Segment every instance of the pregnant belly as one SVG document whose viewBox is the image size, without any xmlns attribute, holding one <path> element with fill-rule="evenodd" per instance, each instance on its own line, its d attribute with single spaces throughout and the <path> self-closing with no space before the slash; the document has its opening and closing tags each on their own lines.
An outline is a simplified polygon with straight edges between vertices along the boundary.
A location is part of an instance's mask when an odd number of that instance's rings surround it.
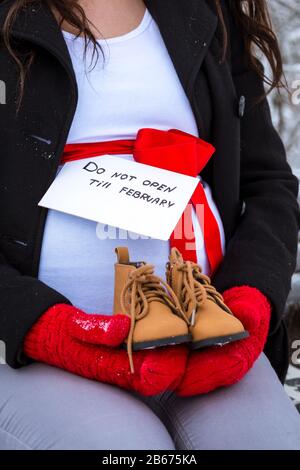
<svg viewBox="0 0 300 470">
<path fill-rule="evenodd" d="M 112 312 L 114 288 L 114 278 L 115 248 L 124 245 L 128 246 L 132 260 L 155 263 L 157 275 L 164 276 L 165 266 L 169 252 L 169 242 L 151 239 L 128 232 L 56 211 L 49 210 L 46 222 L 42 246 L 38 277 L 42 281 L 64 295 L 76 306 L 90 313 L 105 313 L 109 314 Z"/>
<path fill-rule="evenodd" d="M 73 304 L 89 313 L 111 313 L 113 304 L 115 250 L 117 246 L 127 246 L 132 260 L 148 262 L 155 265 L 157 275 L 165 277 L 165 266 L 169 253 L 169 242 L 152 239 L 119 229 L 49 209 L 46 221 L 42 245 L 38 277 L 42 281 L 68 298 Z M 193 210 L 193 223 L 195 232 L 197 256 L 198 262 L 202 267 L 203 272 L 209 275 L 209 266 L 202 233 L 195 213 Z M 204 186 L 209 203 L 218 221 L 224 253 L 225 238 L 222 223 L 208 186 Z"/>
</svg>

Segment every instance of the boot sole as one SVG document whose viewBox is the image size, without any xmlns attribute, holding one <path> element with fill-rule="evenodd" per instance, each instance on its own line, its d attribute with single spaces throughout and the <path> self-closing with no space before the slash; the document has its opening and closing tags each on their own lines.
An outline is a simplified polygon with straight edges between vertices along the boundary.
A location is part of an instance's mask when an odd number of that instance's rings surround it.
<svg viewBox="0 0 300 470">
<path fill-rule="evenodd" d="M 164 338 L 157 340 L 153 340 L 135 343 L 133 343 L 132 350 L 135 351 L 149 349 L 153 349 L 161 347 L 168 346 L 177 345 L 185 343 L 190 343 L 192 339 L 192 335 L 182 335 L 180 336 Z M 127 349 L 127 345 L 125 343 L 122 345 L 124 349 Z"/>
<path fill-rule="evenodd" d="M 249 337 L 249 334 L 247 330 L 243 332 L 231 335 L 223 336 L 216 337 L 194 342 L 191 342 L 189 345 L 190 349 L 194 350 L 208 347 L 217 346 L 223 346 L 230 343 Z"/>
</svg>

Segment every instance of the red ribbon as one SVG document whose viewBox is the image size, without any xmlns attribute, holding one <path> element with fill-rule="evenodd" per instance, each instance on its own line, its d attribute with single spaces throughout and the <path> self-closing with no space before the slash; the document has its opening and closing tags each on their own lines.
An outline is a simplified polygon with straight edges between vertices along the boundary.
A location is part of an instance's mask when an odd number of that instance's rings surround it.
<svg viewBox="0 0 300 470">
<path fill-rule="evenodd" d="M 101 142 L 70 144 L 65 145 L 61 163 L 108 154 L 132 154 L 135 161 L 141 163 L 195 177 L 199 175 L 212 156 L 215 150 L 213 146 L 201 139 L 178 130 L 163 131 L 154 129 L 143 128 L 139 130 L 136 140 L 120 140 Z M 197 257 L 194 232 L 192 220 L 192 205 L 195 209 L 203 234 L 205 247 L 210 266 L 211 274 L 216 270 L 223 258 L 220 232 L 218 223 L 208 203 L 204 189 L 200 181 L 185 211 L 171 236 L 170 241 L 171 247 L 176 246 L 182 253 L 185 259 L 197 262 Z"/>
</svg>

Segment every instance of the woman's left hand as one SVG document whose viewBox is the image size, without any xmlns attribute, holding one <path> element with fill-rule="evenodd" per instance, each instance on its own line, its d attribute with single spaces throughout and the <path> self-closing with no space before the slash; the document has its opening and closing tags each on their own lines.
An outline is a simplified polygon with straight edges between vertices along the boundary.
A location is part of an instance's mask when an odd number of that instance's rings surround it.
<svg viewBox="0 0 300 470">
<path fill-rule="evenodd" d="M 234 314 L 243 324 L 245 328 L 249 333 L 249 337 L 245 339 L 228 344 L 222 347 L 215 347 L 200 351 L 195 351 L 190 354 L 185 374 L 183 380 L 175 392 L 181 396 L 191 396 L 206 393 L 223 386 L 228 386 L 240 380 L 247 373 L 263 350 L 267 338 L 270 320 L 271 310 L 271 306 L 268 300 L 260 291 L 255 288 L 244 286 L 232 288 L 224 292 L 223 296 L 225 302 Z"/>
</svg>

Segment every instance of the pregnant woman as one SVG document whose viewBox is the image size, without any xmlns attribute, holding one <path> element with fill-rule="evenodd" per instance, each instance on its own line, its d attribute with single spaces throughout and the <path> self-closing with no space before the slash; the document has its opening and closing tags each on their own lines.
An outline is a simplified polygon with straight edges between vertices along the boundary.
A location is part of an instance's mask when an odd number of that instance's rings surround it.
<svg viewBox="0 0 300 470">
<path fill-rule="evenodd" d="M 0 4 L 0 68 L 1 92 L 0 121 L 0 347 L 7 364 L 0 365 L 0 449 L 300 449 L 300 420 L 282 387 L 288 363 L 288 341 L 282 316 L 295 264 L 299 215 L 297 201 L 298 184 L 287 162 L 283 145 L 273 126 L 263 84 L 266 80 L 273 88 L 282 86 L 282 64 L 277 41 L 271 27 L 265 0 L 230 1 L 210 0 L 62 0 L 48 1 L 2 0 Z M 161 145 L 171 148 L 170 166 L 176 161 L 176 171 L 199 177 L 199 199 L 204 205 L 205 225 L 200 223 L 193 205 L 189 213 L 194 228 L 190 250 L 186 239 L 172 236 L 169 242 L 151 239 L 54 210 L 48 210 L 37 205 L 62 167 L 72 160 L 110 153 L 125 159 L 163 167 Z M 113 315 L 115 248 L 126 246 L 135 262 L 143 260 L 155 265 L 155 275 L 164 278 L 171 247 L 178 246 L 188 264 L 172 249 L 167 278 L 171 284 L 173 261 L 186 280 L 171 299 L 178 311 L 194 301 L 194 322 L 204 319 L 198 311 L 208 297 L 225 310 L 229 307 L 250 335 L 219 348 L 194 349 L 182 344 L 133 352 L 131 371 L 126 350 L 119 347 L 127 339 L 130 327 L 129 315 Z M 161 304 L 171 302 L 162 282 L 155 277 L 155 293 Z M 256 52 L 263 52 L 270 64 L 272 77 L 268 80 Z M 153 274 L 144 271 L 135 281 L 140 291 Z M 128 264 L 126 252 L 118 250 L 119 264 Z M 205 160 L 205 141 L 216 149 Z M 183 338 L 188 339 L 188 325 L 182 321 Z M 204 276 L 211 276 L 215 291 Z M 191 295 L 187 304 L 180 296 Z"/>
</svg>

